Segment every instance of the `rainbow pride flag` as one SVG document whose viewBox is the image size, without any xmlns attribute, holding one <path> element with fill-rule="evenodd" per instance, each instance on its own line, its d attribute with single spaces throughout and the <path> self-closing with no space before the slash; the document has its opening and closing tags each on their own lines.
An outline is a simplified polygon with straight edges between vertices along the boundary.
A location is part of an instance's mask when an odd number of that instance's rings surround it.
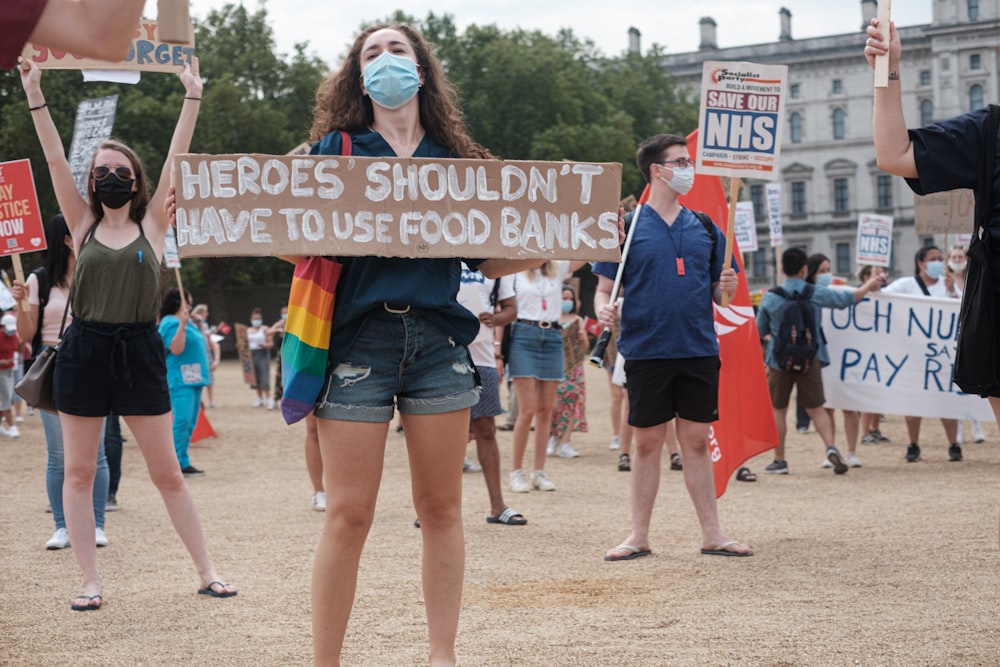
<svg viewBox="0 0 1000 667">
<path fill-rule="evenodd" d="M 291 424 L 301 420 L 312 411 L 325 381 L 336 289 L 342 265 L 332 259 L 323 257 L 307 257 L 296 264 L 289 297 L 287 317 L 281 351 L 281 357 L 284 391 L 281 403 L 281 411 L 286 423 Z"/>
</svg>

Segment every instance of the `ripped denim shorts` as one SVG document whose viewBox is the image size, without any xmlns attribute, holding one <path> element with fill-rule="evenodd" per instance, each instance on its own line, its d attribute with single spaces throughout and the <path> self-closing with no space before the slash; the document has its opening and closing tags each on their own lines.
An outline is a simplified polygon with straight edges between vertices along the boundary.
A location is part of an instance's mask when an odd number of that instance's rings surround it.
<svg viewBox="0 0 1000 667">
<path fill-rule="evenodd" d="M 438 414 L 470 407 L 478 402 L 480 390 L 478 376 L 466 347 L 456 342 L 415 310 L 404 313 L 397 313 L 379 309 L 371 315 L 350 349 L 328 377 L 314 413 L 318 418 L 368 422 L 390 422 L 396 405 L 402 414 Z"/>
</svg>

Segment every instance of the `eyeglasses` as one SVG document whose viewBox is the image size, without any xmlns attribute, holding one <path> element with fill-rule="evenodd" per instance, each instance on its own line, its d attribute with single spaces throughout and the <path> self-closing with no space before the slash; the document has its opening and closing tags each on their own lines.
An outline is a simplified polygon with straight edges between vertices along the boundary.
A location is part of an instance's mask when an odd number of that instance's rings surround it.
<svg viewBox="0 0 1000 667">
<path fill-rule="evenodd" d="M 695 161 L 689 158 L 683 157 L 673 160 L 668 160 L 657 163 L 663 165 L 676 165 L 677 167 L 684 168 L 695 165 Z"/>
<path fill-rule="evenodd" d="M 133 179 L 133 173 L 131 168 L 127 166 L 123 166 L 111 167 L 103 165 L 101 166 L 95 166 L 92 171 L 93 178 L 96 180 L 103 180 L 109 176 L 112 171 L 114 172 L 116 176 L 124 180 Z"/>
</svg>

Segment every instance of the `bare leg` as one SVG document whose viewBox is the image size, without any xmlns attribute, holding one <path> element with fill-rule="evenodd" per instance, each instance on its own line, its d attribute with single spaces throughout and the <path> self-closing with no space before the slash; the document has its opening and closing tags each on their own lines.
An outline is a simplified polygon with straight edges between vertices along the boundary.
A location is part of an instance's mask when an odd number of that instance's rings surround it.
<svg viewBox="0 0 1000 667">
<path fill-rule="evenodd" d="M 622 454 L 630 454 L 634 434 L 632 426 L 628 424 L 629 404 L 627 398 L 627 390 L 622 387 L 622 394 L 623 398 L 621 408 L 620 431 L 620 436 L 621 442 L 620 446 Z"/>
<path fill-rule="evenodd" d="M 991 407 L 994 413 L 996 423 L 1000 428 L 1000 397 L 994 397 L 990 396 L 988 400 Z M 1000 544 L 1000 523 L 998 523 L 998 544 Z"/>
<path fill-rule="evenodd" d="M 813 421 L 817 432 L 823 442 L 825 447 L 833 446 L 835 437 L 833 421 L 828 411 L 821 406 L 816 408 L 806 408 L 806 412 Z"/>
<path fill-rule="evenodd" d="M 153 416 L 122 416 L 135 438 L 136 442 L 144 458 L 150 478 L 160 493 L 175 530 L 189 552 L 199 575 L 202 587 L 221 580 L 210 559 L 202 526 L 192 495 L 180 471 L 172 439 L 172 413 Z"/>
<path fill-rule="evenodd" d="M 322 457 L 328 464 L 323 466 L 324 487 L 327 491 L 327 510 L 324 516 L 324 524 L 315 553 L 311 596 L 314 662 L 318 666 L 336 666 L 340 664 L 340 656 L 355 594 L 360 556 L 372 523 L 378 490 L 382 474 L 388 424 L 317 419 L 317 429 Z M 461 463 L 456 465 L 460 474 Z"/>
<path fill-rule="evenodd" d="M 477 452 L 477 457 L 481 466 L 488 493 L 490 505 L 490 516 L 498 516 L 506 507 L 501 490 L 500 473 L 500 460 L 498 444 L 496 438 L 496 430 L 494 417 L 483 417 L 470 420 L 476 442 Z"/>
<path fill-rule="evenodd" d="M 323 477 L 323 466 L 319 443 L 319 438 L 317 430 L 317 418 L 311 413 L 305 417 L 306 430 L 305 445 L 305 459 L 308 473 L 313 489 L 314 493 L 324 492 Z"/>
<path fill-rule="evenodd" d="M 942 417 L 941 422 L 944 429 L 947 440 L 947 444 L 951 444 L 957 442 L 957 438 L 958 420 L 954 419 L 943 419 Z"/>
<path fill-rule="evenodd" d="M 921 417 L 906 416 L 905 419 L 908 436 L 911 443 L 919 444 L 919 436 L 922 419 Z"/>
<path fill-rule="evenodd" d="M 856 452 L 859 436 L 860 412 L 849 410 L 843 410 L 843 417 L 845 436 L 847 443 L 848 452 L 852 454 Z"/>
<path fill-rule="evenodd" d="M 714 549 L 730 541 L 729 537 L 720 529 L 712 463 L 708 447 L 709 424 L 689 421 L 677 417 L 676 422 L 677 435 L 684 463 L 684 477 L 686 486 L 697 514 L 703 535 L 702 542 L 703 548 Z M 747 553 L 751 550 L 744 545 L 734 545 L 728 549 L 738 553 Z"/>
<path fill-rule="evenodd" d="M 535 420 L 535 436 L 534 469 L 536 471 L 544 469 L 549 428 L 555 404 L 556 393 L 559 383 L 558 381 L 539 380 L 535 382 L 535 396 L 534 400 Z"/>
<path fill-rule="evenodd" d="M 456 664 L 455 647 L 464 578 L 464 537 L 461 512 L 462 500 L 462 469 L 469 423 L 469 408 L 444 414 L 428 415 L 403 414 L 411 472 L 414 505 L 420 520 L 423 543 L 422 577 L 430 643 L 430 664 L 435 667 L 452 667 Z"/>
<path fill-rule="evenodd" d="M 64 466 L 65 474 L 62 492 L 66 525 L 73 553 L 83 574 L 83 596 L 99 595 L 102 591 L 101 582 L 96 563 L 95 525 L 93 501 L 93 490 L 101 430 L 104 418 L 79 417 L 60 413 L 64 444 Z M 171 442 L 168 447 L 174 466 L 180 472 Z M 171 432 L 169 421 L 165 431 L 168 436 Z"/>
<path fill-rule="evenodd" d="M 518 413 L 513 432 L 513 470 L 523 469 L 523 462 L 532 421 L 534 417 L 536 408 L 536 391 L 535 386 L 536 380 L 532 378 L 513 378 L 514 392 L 517 397 Z M 545 447 L 544 441 L 542 447 L 544 457 Z M 547 427 L 543 434 L 547 433 Z"/>
<path fill-rule="evenodd" d="M 634 449 L 631 454 L 632 466 L 630 482 L 631 486 L 631 533 L 623 543 L 638 549 L 649 548 L 649 528 L 653 508 L 658 491 L 661 473 L 662 445 L 665 429 L 665 423 L 656 426 L 645 428 L 631 427 L 634 440 Z"/>
<path fill-rule="evenodd" d="M 778 444 L 774 451 L 774 460 L 779 461 L 785 460 L 785 443 L 787 432 L 787 418 L 788 406 L 781 408 L 773 408 L 774 417 L 776 425 Z"/>
</svg>

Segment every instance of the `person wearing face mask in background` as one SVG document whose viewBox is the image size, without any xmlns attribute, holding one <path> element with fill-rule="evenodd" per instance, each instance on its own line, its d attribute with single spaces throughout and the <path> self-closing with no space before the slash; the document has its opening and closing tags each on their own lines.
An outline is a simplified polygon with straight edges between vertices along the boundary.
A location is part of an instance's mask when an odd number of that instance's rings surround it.
<svg viewBox="0 0 1000 667">
<path fill-rule="evenodd" d="M 247 336 L 248 346 L 251 353 L 257 399 L 251 407 L 262 407 L 266 405 L 269 410 L 274 409 L 276 405 L 274 399 L 270 397 L 270 357 L 273 346 L 273 338 L 270 332 L 270 327 L 264 325 L 261 308 L 256 307 L 251 310 L 250 325 L 247 329 Z"/>
<path fill-rule="evenodd" d="M 714 304 L 735 293 L 739 281 L 733 266 L 723 266 L 726 242 L 722 231 L 713 224 L 706 224 L 678 201 L 694 184 L 694 165 L 684 137 L 661 133 L 643 141 L 637 150 L 636 163 L 649 186 L 649 198 L 632 221 L 630 249 L 622 269 L 621 295 L 612 295 L 618 264 L 598 261 L 593 268 L 599 279 L 593 302 L 601 324 L 608 328 L 621 321 L 618 351 L 624 356 L 628 387 L 629 415 L 634 440 L 631 462 L 631 531 L 622 543 L 604 552 L 605 561 L 622 561 L 650 555 L 649 528 L 660 479 L 663 444 L 668 423 L 674 421 L 683 460 L 683 476 L 701 527 L 701 554 L 724 556 L 751 556 L 751 547 L 729 537 L 720 527 L 708 438 L 711 423 L 718 418 L 719 347 L 714 325 Z"/>
<path fill-rule="evenodd" d="M 934 245 L 922 247 L 915 255 L 914 275 L 897 279 L 882 289 L 886 293 L 945 298 L 949 297 L 945 277 L 945 264 L 941 250 Z M 905 421 L 910 442 L 905 457 L 906 462 L 916 462 L 921 460 L 921 449 L 919 445 L 919 438 L 922 416 L 907 416 Z M 948 444 L 948 461 L 959 462 L 964 457 L 958 440 L 958 421 L 954 419 L 941 418 Z"/>
<path fill-rule="evenodd" d="M 968 261 L 967 250 L 964 245 L 955 245 L 949 251 L 945 279 L 948 296 L 960 300 L 965 290 L 967 265 Z M 973 441 L 977 443 L 985 442 L 986 437 L 982 424 L 977 419 L 971 419 Z M 957 429 L 956 442 L 963 445 L 963 423 L 960 419 Z"/>
<path fill-rule="evenodd" d="M 588 433 L 586 417 L 586 397 L 585 370 L 582 363 L 572 368 L 564 368 L 565 378 L 559 385 L 556 392 L 556 404 L 552 414 L 547 452 L 548 456 L 557 455 L 562 458 L 575 458 L 580 455 L 570 442 L 573 432 Z M 559 319 L 560 326 L 564 330 L 574 322 L 578 323 L 577 335 L 586 349 L 589 343 L 582 318 L 578 314 L 578 302 L 575 290 L 571 285 L 563 284 L 562 291 L 561 313 Z"/>
</svg>

